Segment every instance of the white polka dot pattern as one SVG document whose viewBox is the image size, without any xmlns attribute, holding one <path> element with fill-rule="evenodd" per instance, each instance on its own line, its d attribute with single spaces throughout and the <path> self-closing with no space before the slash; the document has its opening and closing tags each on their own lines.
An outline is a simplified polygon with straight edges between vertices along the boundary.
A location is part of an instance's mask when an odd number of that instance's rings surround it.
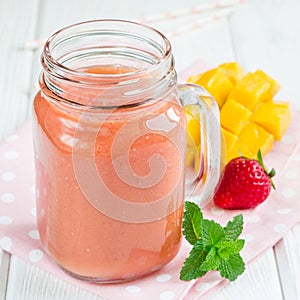
<svg viewBox="0 0 300 300">
<path fill-rule="evenodd" d="M 285 175 L 286 178 L 291 179 L 296 179 L 300 176 L 298 176 L 298 172 L 297 172 L 294 170 L 287 170 L 284 175 Z"/>
<path fill-rule="evenodd" d="M 281 191 L 282 196 L 286 198 L 291 198 L 295 196 L 296 195 L 296 191 L 294 189 L 288 188 L 283 188 Z"/>
<path fill-rule="evenodd" d="M 160 299 L 163 300 L 170 300 L 175 299 L 175 293 L 172 291 L 164 291 L 166 292 L 162 292 L 160 295 Z"/>
<path fill-rule="evenodd" d="M 8 225 L 12 223 L 12 218 L 9 216 L 0 216 L 0 225 Z"/>
<path fill-rule="evenodd" d="M 245 239 L 245 242 L 248 243 L 253 241 L 254 240 L 254 236 L 250 234 L 247 233 L 247 234 L 242 235 L 241 238 Z"/>
<path fill-rule="evenodd" d="M 288 208 L 280 208 L 282 209 L 278 209 L 277 212 L 279 214 L 286 214 L 290 213 L 291 210 Z"/>
<path fill-rule="evenodd" d="M 282 139 L 281 142 L 285 144 L 289 144 L 287 145 L 294 143 L 294 140 L 293 136 L 286 134 L 285 134 Z"/>
<path fill-rule="evenodd" d="M 197 291 L 202 292 L 206 290 L 210 287 L 210 284 L 208 283 L 200 283 L 198 284 L 197 284 L 195 288 Z"/>
<path fill-rule="evenodd" d="M 37 213 L 36 212 L 36 207 L 32 207 L 34 208 L 31 208 L 30 213 L 32 216 L 36 217 Z"/>
<path fill-rule="evenodd" d="M 33 239 L 39 240 L 40 239 L 39 232 L 36 230 L 33 230 L 29 231 L 28 235 Z"/>
<path fill-rule="evenodd" d="M 42 251 L 38 249 L 34 249 L 30 251 L 29 256 L 29 260 L 34 263 L 35 263 L 41 260 L 43 257 L 44 256 Z"/>
<path fill-rule="evenodd" d="M 156 277 L 156 279 L 157 282 L 166 282 L 170 280 L 171 279 L 171 275 L 167 274 L 162 274 Z"/>
<path fill-rule="evenodd" d="M 1 174 L 1 179 L 6 182 L 8 182 L 13 181 L 16 177 L 15 173 L 13 172 L 7 171 L 9 172 L 5 172 Z"/>
<path fill-rule="evenodd" d="M 5 159 L 9 160 L 13 160 L 18 158 L 18 154 L 17 152 L 12 150 L 13 151 L 7 151 L 4 155 Z"/>
<path fill-rule="evenodd" d="M 288 231 L 288 226 L 285 224 L 276 224 L 274 227 L 275 232 L 280 233 L 284 233 Z"/>
<path fill-rule="evenodd" d="M 8 251 L 10 251 L 12 243 L 12 242 L 11 238 L 10 238 L 6 236 L 5 236 L 1 238 L 0 241 L 0 247 L 5 250 Z"/>
<path fill-rule="evenodd" d="M 225 213 L 224 209 L 218 208 L 220 207 L 213 206 L 211 209 L 211 213 L 214 215 L 219 216 L 224 214 Z"/>
<path fill-rule="evenodd" d="M 126 287 L 126 291 L 130 293 L 139 293 L 141 290 L 141 288 L 137 286 L 131 285 Z"/>
<path fill-rule="evenodd" d="M 8 204 L 14 202 L 15 198 L 15 195 L 12 193 L 5 193 L 1 195 L 1 200 L 3 203 L 7 203 Z"/>
<path fill-rule="evenodd" d="M 252 215 L 247 219 L 248 223 L 256 223 L 260 221 L 260 217 L 257 215 Z"/>
<path fill-rule="evenodd" d="M 17 141 L 19 138 L 20 137 L 16 134 L 14 134 L 6 138 L 6 141 L 10 143 Z"/>
</svg>

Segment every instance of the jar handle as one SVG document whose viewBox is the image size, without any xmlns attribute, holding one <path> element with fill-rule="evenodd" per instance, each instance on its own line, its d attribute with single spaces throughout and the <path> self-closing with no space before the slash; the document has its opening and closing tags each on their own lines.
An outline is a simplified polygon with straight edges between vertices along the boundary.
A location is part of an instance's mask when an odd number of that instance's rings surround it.
<svg viewBox="0 0 300 300">
<path fill-rule="evenodd" d="M 221 170 L 223 166 L 223 152 L 221 140 L 220 119 L 218 106 L 214 98 L 203 88 L 194 84 L 178 84 L 178 92 L 181 103 L 185 110 L 188 118 L 188 115 L 192 116 L 192 120 L 198 122 L 198 131 L 194 132 L 197 136 L 190 137 L 187 129 L 187 143 L 192 140 L 194 143 L 194 160 L 187 161 L 186 177 L 185 198 L 195 202 L 201 207 L 204 207 L 211 199 L 220 177 Z M 187 146 L 187 151 L 186 155 L 190 155 L 190 150 Z"/>
</svg>

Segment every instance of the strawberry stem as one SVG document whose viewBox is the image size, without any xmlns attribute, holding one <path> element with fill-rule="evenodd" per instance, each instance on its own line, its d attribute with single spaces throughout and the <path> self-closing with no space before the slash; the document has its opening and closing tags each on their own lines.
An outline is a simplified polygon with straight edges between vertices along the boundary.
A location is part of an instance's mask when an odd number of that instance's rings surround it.
<svg viewBox="0 0 300 300">
<path fill-rule="evenodd" d="M 271 184 L 272 188 L 275 189 L 276 189 L 276 188 L 272 179 L 272 177 L 274 177 L 276 173 L 275 169 L 273 167 L 270 172 L 268 170 L 266 166 L 264 165 L 262 155 L 260 150 L 259 148 L 257 155 L 257 160 L 263 168 L 265 172 L 269 177 Z"/>
</svg>

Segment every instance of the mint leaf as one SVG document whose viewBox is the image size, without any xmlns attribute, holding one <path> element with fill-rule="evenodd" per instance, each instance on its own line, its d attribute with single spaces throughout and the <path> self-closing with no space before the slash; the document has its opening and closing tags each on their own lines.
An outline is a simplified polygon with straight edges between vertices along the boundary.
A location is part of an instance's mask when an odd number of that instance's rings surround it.
<svg viewBox="0 0 300 300">
<path fill-rule="evenodd" d="M 241 214 L 236 216 L 235 216 L 232 221 L 229 221 L 224 229 L 225 235 L 226 240 L 230 240 L 237 239 L 242 232 L 243 228 L 243 215 Z"/>
<path fill-rule="evenodd" d="M 186 201 L 185 204 L 185 208 L 183 224 L 183 233 L 186 239 L 190 244 L 194 245 L 201 236 L 201 224 L 203 217 L 202 213 L 198 205 L 194 204 L 196 203 Z"/>
<path fill-rule="evenodd" d="M 203 219 L 202 222 L 202 229 L 201 236 L 203 243 L 203 247 L 205 248 L 209 248 L 215 245 L 219 240 L 225 236 L 224 230 L 221 225 L 212 220 Z"/>
<path fill-rule="evenodd" d="M 242 258 L 239 254 L 230 255 L 228 259 L 221 259 L 220 264 L 218 269 L 220 272 L 221 276 L 226 278 L 230 280 L 230 281 L 234 281 L 240 274 L 242 274 L 245 269 L 245 266 Z"/>
<path fill-rule="evenodd" d="M 235 216 L 232 220 L 228 222 L 224 228 L 219 224 L 212 220 L 204 219 L 200 208 L 194 203 L 186 201 L 183 224 L 183 232 L 186 238 L 193 246 L 191 251 L 185 261 L 180 273 L 180 280 L 192 280 L 204 276 L 209 270 L 218 270 L 222 276 L 232 281 L 236 279 L 245 270 L 245 265 L 239 253 L 244 246 L 244 240 L 238 238 L 243 229 L 243 216 L 241 215 Z"/>
<path fill-rule="evenodd" d="M 186 281 L 194 279 L 201 277 L 206 274 L 206 271 L 201 270 L 200 267 L 205 259 L 207 255 L 207 253 L 203 248 L 202 241 L 200 240 L 195 243 L 189 255 L 185 261 L 183 266 L 180 272 L 180 279 Z"/>
<path fill-rule="evenodd" d="M 215 247 L 212 247 L 208 253 L 205 259 L 205 260 L 200 267 L 201 270 L 206 272 L 210 270 L 218 270 L 218 268 L 220 264 L 220 258 L 217 253 L 217 251 Z"/>
<path fill-rule="evenodd" d="M 221 258 L 228 259 L 229 256 L 233 254 L 238 254 L 242 249 L 244 245 L 244 240 L 240 239 L 236 239 L 238 240 L 229 240 L 231 241 L 226 240 L 222 240 L 217 243 L 215 247 L 216 247 L 218 256 Z"/>
</svg>

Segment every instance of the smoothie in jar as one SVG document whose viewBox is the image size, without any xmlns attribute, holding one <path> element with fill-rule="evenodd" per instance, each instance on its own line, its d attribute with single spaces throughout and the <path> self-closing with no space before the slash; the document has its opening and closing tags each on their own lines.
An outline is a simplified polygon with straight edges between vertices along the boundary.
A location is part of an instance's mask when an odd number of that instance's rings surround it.
<svg viewBox="0 0 300 300">
<path fill-rule="evenodd" d="M 79 104 L 62 101 L 47 87 L 42 78 L 41 89 L 34 101 L 35 122 L 34 133 L 37 196 L 38 226 L 42 243 L 59 266 L 76 277 L 97 282 L 113 282 L 132 279 L 160 268 L 174 258 L 180 247 L 184 191 L 184 167 L 185 147 L 179 145 L 185 145 L 185 118 L 183 110 L 172 92 L 147 102 L 139 100 L 139 105 L 127 105 L 104 107 L 98 106 L 105 93 L 111 98 L 114 94 L 114 87 L 98 92 L 98 97 L 86 96 Z M 137 71 L 126 67 L 110 65 L 112 66 L 97 66 L 81 69 L 80 73 L 104 75 L 103 84 L 110 84 L 111 75 L 125 74 Z M 72 86 L 61 86 L 66 93 L 78 96 L 78 90 L 72 92 Z M 118 90 L 111 102 L 118 103 Z"/>
</svg>

